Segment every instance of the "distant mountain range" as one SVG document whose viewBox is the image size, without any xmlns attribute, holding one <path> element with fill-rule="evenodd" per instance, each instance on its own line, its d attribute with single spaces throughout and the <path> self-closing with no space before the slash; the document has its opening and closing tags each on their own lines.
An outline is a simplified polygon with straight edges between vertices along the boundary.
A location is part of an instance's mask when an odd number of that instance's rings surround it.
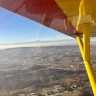
<svg viewBox="0 0 96 96">
<path fill-rule="evenodd" d="M 16 43 L 4 44 L 0 44 L 1 45 L 8 45 L 21 44 L 33 44 L 46 43 L 59 42 L 70 42 L 68 41 L 72 42 L 76 40 L 74 39 L 66 39 L 64 40 L 55 40 L 51 41 L 53 40 L 48 41 L 50 40 L 46 41 L 39 41 L 41 40 L 27 42 L 20 42 Z"/>
<path fill-rule="evenodd" d="M 21 47 L 41 47 L 44 46 L 42 47 L 47 46 L 57 46 L 70 45 L 74 45 L 75 44 L 76 45 L 77 44 L 75 40 L 59 40 L 57 41 L 35 41 L 27 42 L 23 42 L 11 44 L 2 44 L 0 45 L 0 49 L 12 48 Z"/>
<path fill-rule="evenodd" d="M 67 40 L 58 40 L 54 41 L 56 40 L 52 41 L 51 40 L 49 41 L 38 41 L 40 40 L 36 41 L 25 42 L 21 42 L 12 44 L 0 44 L 0 49 L 12 48 L 23 47 L 40 47 L 44 46 L 42 47 L 51 46 L 59 46 L 72 45 L 77 45 L 77 41 L 74 39 L 67 39 L 69 40 L 65 39 Z M 90 43 L 95 45 L 96 44 L 96 40 L 94 39 L 93 39 L 90 41 L 92 42 Z"/>
</svg>

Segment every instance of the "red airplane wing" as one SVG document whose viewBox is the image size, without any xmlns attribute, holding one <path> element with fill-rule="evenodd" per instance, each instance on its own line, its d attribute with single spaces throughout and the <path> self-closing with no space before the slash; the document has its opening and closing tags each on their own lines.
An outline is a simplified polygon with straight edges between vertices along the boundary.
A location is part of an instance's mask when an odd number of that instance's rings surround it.
<svg viewBox="0 0 96 96">
<path fill-rule="evenodd" d="M 0 0 L 0 7 L 4 8 L 10 11 L 23 16 L 30 19 L 35 21 L 48 27 L 56 30 L 68 35 L 73 36 L 76 32 L 75 28 L 73 26 L 70 21 L 69 21 L 67 17 L 57 4 L 55 1 L 56 0 Z"/>
</svg>

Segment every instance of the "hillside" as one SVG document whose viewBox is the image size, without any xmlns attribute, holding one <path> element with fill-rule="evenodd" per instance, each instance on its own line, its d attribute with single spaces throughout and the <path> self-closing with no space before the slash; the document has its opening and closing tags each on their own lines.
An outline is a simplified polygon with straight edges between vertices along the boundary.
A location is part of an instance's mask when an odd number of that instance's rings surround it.
<svg viewBox="0 0 96 96">
<path fill-rule="evenodd" d="M 11 96 L 21 96 L 20 94 L 24 94 L 22 96 L 25 96 L 26 94 L 29 96 L 33 96 L 29 94 L 32 93 L 37 93 L 45 96 L 45 93 L 49 93 L 53 91 L 54 95 L 51 96 L 55 96 L 58 93 L 60 96 L 66 94 L 63 92 L 67 91 L 66 96 L 69 94 L 70 94 L 73 96 L 78 96 L 75 94 L 79 94 L 81 89 L 86 91 L 90 90 L 91 93 L 91 91 L 89 83 L 84 66 L 82 60 L 79 50 L 77 46 L 68 45 L 66 46 L 53 46 L 47 47 L 32 47 L 12 48 L 8 49 L 0 50 L 0 96 L 10 96 L 11 93 Z M 92 60 L 94 68 L 96 67 L 95 62 L 96 54 L 95 56 L 96 47 L 95 45 L 91 47 Z M 71 93 L 69 91 L 70 89 L 73 93 Z M 75 83 L 76 87 L 73 86 Z"/>
</svg>

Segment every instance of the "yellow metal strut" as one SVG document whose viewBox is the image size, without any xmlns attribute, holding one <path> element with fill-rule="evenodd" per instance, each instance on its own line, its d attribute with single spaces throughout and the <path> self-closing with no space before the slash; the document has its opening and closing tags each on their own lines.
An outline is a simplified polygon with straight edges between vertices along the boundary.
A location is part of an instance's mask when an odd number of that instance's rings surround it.
<svg viewBox="0 0 96 96">
<path fill-rule="evenodd" d="M 84 62 L 85 68 L 87 72 L 90 83 L 94 94 L 94 96 L 96 96 L 96 76 L 94 75 L 96 75 L 94 70 L 90 61 L 90 21 L 86 22 L 81 23 L 83 22 L 81 22 L 83 16 L 85 16 L 89 15 L 88 11 L 90 10 L 86 4 L 89 3 L 87 2 L 91 0 L 81 0 L 79 8 L 79 17 L 77 23 L 77 31 L 81 33 L 77 33 L 81 35 L 77 35 L 77 39 L 78 43 L 82 56 Z M 82 34 L 80 31 L 81 25 L 82 27 Z M 83 20 L 84 22 L 84 19 Z"/>
<path fill-rule="evenodd" d="M 82 57 L 84 61 L 85 66 L 89 79 L 91 85 L 94 95 L 95 96 L 96 96 L 96 79 L 95 72 L 90 61 L 90 24 L 84 24 L 83 29 L 84 29 L 83 32 L 83 41 L 79 35 L 77 37 L 78 44 L 82 55 Z"/>
</svg>

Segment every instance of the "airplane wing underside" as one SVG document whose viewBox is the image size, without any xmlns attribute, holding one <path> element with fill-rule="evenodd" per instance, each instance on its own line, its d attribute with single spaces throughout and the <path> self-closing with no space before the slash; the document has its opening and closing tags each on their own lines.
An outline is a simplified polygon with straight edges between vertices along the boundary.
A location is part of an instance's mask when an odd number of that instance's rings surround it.
<svg viewBox="0 0 96 96">
<path fill-rule="evenodd" d="M 63 33 L 68 35 L 74 37 L 77 32 L 76 30 L 76 26 L 79 26 L 78 32 L 82 33 L 83 29 L 82 28 L 84 23 L 90 23 L 91 27 L 91 36 L 96 36 L 96 5 L 96 1 L 94 0 L 82 0 L 86 2 L 85 7 L 85 14 L 81 14 L 83 13 L 79 11 L 81 10 L 79 9 L 83 10 L 82 4 L 81 0 L 0 0 L 0 7 L 1 7 L 8 10 L 20 15 L 24 16 L 25 17 L 35 21 L 48 27 L 56 30 Z"/>
</svg>

